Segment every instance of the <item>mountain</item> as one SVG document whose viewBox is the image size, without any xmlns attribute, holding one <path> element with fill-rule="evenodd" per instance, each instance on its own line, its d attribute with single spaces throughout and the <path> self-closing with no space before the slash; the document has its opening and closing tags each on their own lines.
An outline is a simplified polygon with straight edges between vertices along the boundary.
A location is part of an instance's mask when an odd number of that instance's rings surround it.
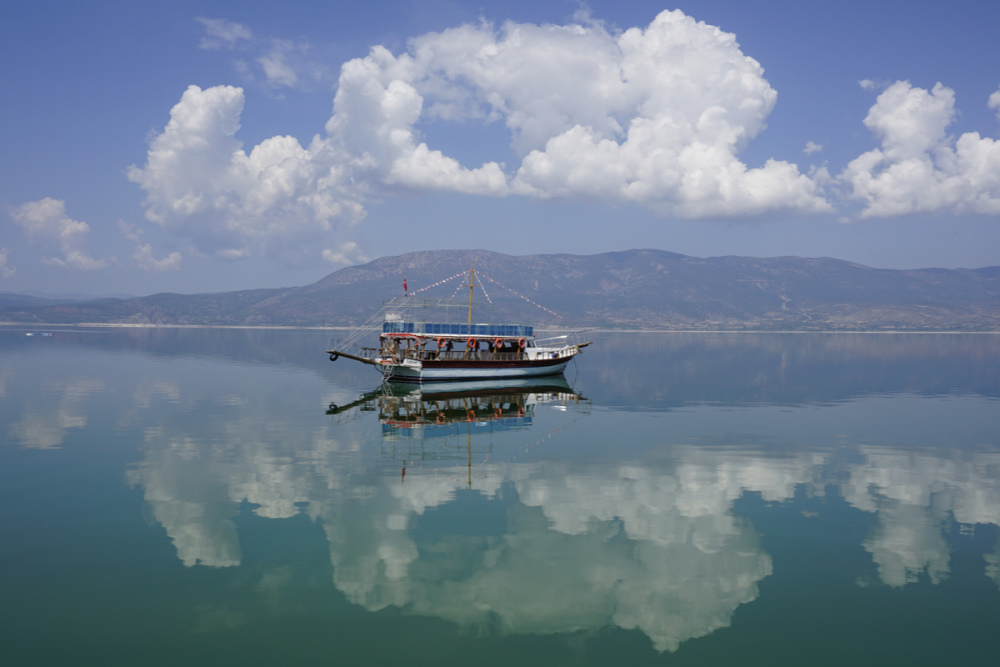
<svg viewBox="0 0 1000 667">
<path fill-rule="evenodd" d="M 132 295 L 116 294 L 98 296 L 79 293 L 61 294 L 52 294 L 40 292 L 27 291 L 19 293 L 0 292 L 0 308 L 9 307 L 31 307 L 59 305 L 63 304 L 93 301 L 107 298 L 126 299 L 136 298 Z"/>
<path fill-rule="evenodd" d="M 473 262 L 487 296 L 477 289 L 473 319 L 477 322 L 525 322 L 541 326 L 705 330 L 1000 330 L 1000 268 L 893 270 L 872 268 L 835 259 L 787 257 L 767 258 L 736 257 L 696 258 L 659 250 L 634 250 L 585 256 L 563 254 L 512 256 L 480 250 L 420 251 L 341 269 L 305 287 L 188 295 L 166 293 L 126 300 L 106 299 L 87 303 L 29 307 L 14 305 L 0 308 L 0 319 L 5 322 L 324 326 L 358 325 L 377 312 L 383 300 L 401 294 L 404 277 L 411 292 L 468 270 Z M 416 295 L 414 305 L 423 297 L 467 299 L 467 278 L 459 277 Z M 468 312 L 459 307 L 450 321 L 465 321 Z M 428 314 L 429 319 L 441 319 L 440 314 Z"/>
</svg>

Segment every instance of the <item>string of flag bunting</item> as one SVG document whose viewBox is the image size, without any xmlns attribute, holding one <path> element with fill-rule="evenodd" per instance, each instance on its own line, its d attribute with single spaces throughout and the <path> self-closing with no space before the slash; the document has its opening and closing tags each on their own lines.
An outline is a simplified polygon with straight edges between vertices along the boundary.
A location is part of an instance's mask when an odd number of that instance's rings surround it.
<svg viewBox="0 0 1000 667">
<path fill-rule="evenodd" d="M 480 276 L 485 278 L 521 298 L 531 304 L 561 319 L 561 316 L 553 311 L 535 302 L 521 294 L 497 281 L 487 275 L 480 272 Z"/>
<path fill-rule="evenodd" d="M 531 304 L 553 315 L 558 318 L 562 318 L 559 314 L 543 306 L 485 274 L 479 270 L 480 277 L 494 283 Z M 407 293 L 408 296 L 413 296 L 420 293 L 448 282 L 463 276 L 468 275 L 471 271 L 463 271 L 450 277 L 446 278 L 424 287 Z M 480 281 L 479 285 L 491 307 L 493 303 L 482 281 Z M 450 297 L 454 298 L 463 285 L 459 284 Z M 404 291 L 406 288 L 406 282 L 404 278 Z"/>
<path fill-rule="evenodd" d="M 481 280 L 479 286 L 480 287 L 487 300 L 491 307 L 493 304 L 486 289 L 484 284 L 483 284 Z"/>
<path fill-rule="evenodd" d="M 415 295 L 432 288 L 440 285 L 467 274 L 469 271 L 464 271 L 447 278 L 446 278 L 432 284 L 419 289 L 408 293 L 411 296 Z M 405 279 L 404 281 L 404 290 L 405 288 Z"/>
</svg>

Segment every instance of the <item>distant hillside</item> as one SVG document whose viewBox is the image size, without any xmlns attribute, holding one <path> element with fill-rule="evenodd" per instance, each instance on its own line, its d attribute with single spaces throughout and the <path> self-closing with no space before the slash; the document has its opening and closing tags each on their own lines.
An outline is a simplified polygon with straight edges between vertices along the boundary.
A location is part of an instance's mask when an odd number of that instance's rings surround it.
<svg viewBox="0 0 1000 667">
<path fill-rule="evenodd" d="M 136 297 L 117 294 L 106 297 L 90 296 L 83 294 L 48 294 L 36 292 L 13 293 L 5 292 L 0 292 L 0 308 L 12 307 L 17 308 L 47 306 L 93 301 L 105 298 L 134 298 Z"/>
<path fill-rule="evenodd" d="M 834 259 L 721 257 L 695 258 L 659 250 L 635 250 L 586 256 L 566 255 L 511 256 L 485 251 L 420 251 L 342 269 L 307 287 L 190 295 L 162 294 L 127 300 L 108 299 L 82 304 L 0 306 L 0 319 L 6 322 L 325 326 L 358 325 L 377 311 L 385 298 L 401 295 L 404 277 L 412 291 L 467 270 L 474 260 L 489 299 L 477 289 L 475 322 L 526 322 L 542 326 L 709 330 L 1000 330 L 1000 267 L 966 270 L 896 270 L 876 269 Z M 459 278 L 418 295 L 431 298 L 467 297 Z M 529 303 L 530 299 L 557 313 L 559 318 Z M 453 314 L 453 321 L 464 321 L 465 311 Z M 511 294 L 497 282 L 519 293 Z"/>
</svg>

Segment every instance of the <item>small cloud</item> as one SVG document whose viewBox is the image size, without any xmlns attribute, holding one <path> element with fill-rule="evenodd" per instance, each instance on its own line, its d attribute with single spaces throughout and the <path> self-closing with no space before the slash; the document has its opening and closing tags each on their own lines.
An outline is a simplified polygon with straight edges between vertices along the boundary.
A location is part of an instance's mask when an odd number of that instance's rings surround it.
<svg viewBox="0 0 1000 667">
<path fill-rule="evenodd" d="M 329 76 L 327 68 L 320 63 L 310 60 L 308 56 L 311 49 L 309 42 L 257 36 L 245 25 L 221 19 L 196 18 L 205 28 L 205 34 L 199 43 L 199 49 L 238 52 L 240 56 L 232 63 L 236 71 L 252 82 L 267 88 L 298 88 Z"/>
<path fill-rule="evenodd" d="M 883 91 L 893 85 L 893 81 L 882 79 L 863 79 L 857 82 L 864 91 L 873 92 Z"/>
<path fill-rule="evenodd" d="M 0 277 L 5 278 L 10 278 L 16 273 L 16 269 L 8 263 L 8 248 L 0 248 Z"/>
<path fill-rule="evenodd" d="M 43 260 L 45 264 L 74 268 L 82 270 L 92 270 L 104 268 L 108 261 L 91 257 L 86 250 L 86 242 L 90 227 L 86 222 L 73 220 L 66 215 L 64 201 L 50 198 L 25 203 L 14 209 L 12 216 L 16 222 L 22 226 L 29 242 L 52 246 L 58 246 L 64 257 L 50 257 Z"/>
<path fill-rule="evenodd" d="M 293 88 L 298 84 L 299 78 L 289 59 L 289 54 L 295 49 L 292 44 L 283 40 L 275 40 L 273 46 L 268 52 L 257 59 L 264 72 L 268 85 Z"/>
<path fill-rule="evenodd" d="M 249 256 L 249 251 L 244 248 L 227 248 L 217 252 L 216 256 L 222 259 L 232 261 L 243 259 Z"/>
<path fill-rule="evenodd" d="M 998 121 L 1000 121 L 1000 89 L 991 94 L 988 100 L 988 108 L 992 109 L 997 110 L 998 116 Z"/>
<path fill-rule="evenodd" d="M 118 225 L 124 237 L 128 240 L 136 243 L 140 243 L 140 236 L 139 234 L 132 225 L 122 220 L 118 220 Z"/>
<path fill-rule="evenodd" d="M 805 154 L 810 155 L 814 153 L 821 152 L 823 148 L 822 144 L 818 144 L 812 141 L 808 141 L 803 151 Z"/>
<path fill-rule="evenodd" d="M 370 261 L 370 258 L 360 251 L 358 245 L 354 242 L 345 242 L 339 246 L 338 250 L 328 249 L 324 249 L 322 252 L 323 259 L 333 264 L 350 265 L 362 263 Z"/>
<path fill-rule="evenodd" d="M 153 256 L 153 252 L 150 244 L 146 243 L 137 246 L 132 258 L 139 267 L 146 270 L 159 272 L 179 269 L 182 258 L 181 253 L 176 251 L 171 253 L 162 259 L 157 259 Z"/>
<path fill-rule="evenodd" d="M 182 258 L 181 252 L 173 252 L 161 259 L 155 259 L 151 244 L 142 242 L 140 232 L 127 222 L 119 220 L 118 224 L 125 238 L 135 243 L 136 247 L 132 255 L 133 262 L 141 269 L 159 272 L 179 269 Z"/>
<path fill-rule="evenodd" d="M 199 17 L 194 19 L 205 26 L 205 34 L 199 43 L 199 48 L 207 50 L 233 50 L 240 42 L 252 40 L 253 32 L 245 25 L 221 19 Z"/>
<path fill-rule="evenodd" d="M 73 268 L 86 271 L 95 270 L 103 268 L 107 265 L 107 261 L 91 257 L 86 252 L 75 250 L 70 250 L 65 253 L 64 257 L 51 257 L 43 258 L 42 262 L 47 265 L 68 268 Z"/>
</svg>

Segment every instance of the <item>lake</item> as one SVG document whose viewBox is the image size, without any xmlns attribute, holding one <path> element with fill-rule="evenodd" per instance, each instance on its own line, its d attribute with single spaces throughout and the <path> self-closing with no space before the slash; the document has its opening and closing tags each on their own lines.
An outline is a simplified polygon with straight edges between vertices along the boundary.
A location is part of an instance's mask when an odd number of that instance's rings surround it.
<svg viewBox="0 0 1000 667">
<path fill-rule="evenodd" d="M 193 329 L 48 329 L 53 336 L 26 336 L 26 328 L 0 328 L 0 665 L 312 665 L 774 665 L 995 664 L 1000 637 L 1000 335 L 600 333 L 563 377 L 517 386 L 386 387 L 375 370 L 343 359 L 331 364 L 323 353 L 329 334 L 320 331 Z"/>
</svg>

